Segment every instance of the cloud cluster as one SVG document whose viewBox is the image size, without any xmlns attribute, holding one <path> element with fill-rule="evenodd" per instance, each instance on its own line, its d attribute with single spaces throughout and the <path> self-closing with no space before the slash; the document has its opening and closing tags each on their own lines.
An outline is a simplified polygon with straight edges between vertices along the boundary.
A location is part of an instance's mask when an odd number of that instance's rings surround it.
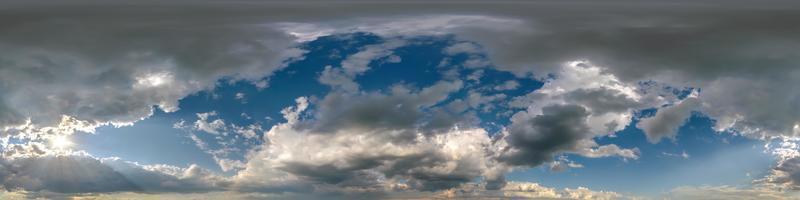
<svg viewBox="0 0 800 200">
<path fill-rule="evenodd" d="M 68 155 L 58 155 L 12 158 L 3 157 L 0 161 L 0 180 L 5 190 L 16 191 L 67 193 L 102 193 L 131 191 L 138 192 L 202 192 L 220 190 L 231 183 L 225 178 L 218 176 L 207 170 L 194 165 L 184 168 L 165 165 L 140 165 L 135 163 L 123 161 L 118 158 L 97 158 L 84 154 L 76 153 Z"/>
<path fill-rule="evenodd" d="M 630 159 L 638 159 L 638 149 L 627 149 L 614 145 L 598 145 L 593 139 L 598 135 L 610 134 L 629 122 L 633 108 L 610 108 L 605 104 L 614 104 L 613 100 L 602 99 L 600 103 L 571 94 L 582 92 L 590 85 L 617 98 L 643 98 L 631 88 L 625 86 L 612 76 L 602 75 L 597 67 L 569 65 L 565 68 L 576 70 L 567 72 L 538 91 L 544 97 L 536 104 L 514 116 L 508 130 L 492 138 L 483 128 L 462 120 L 451 120 L 444 123 L 437 122 L 437 117 L 451 118 L 439 111 L 447 111 L 453 102 L 467 101 L 475 95 L 460 97 L 452 94 L 465 90 L 462 80 L 440 81 L 420 89 L 414 89 L 405 85 L 393 85 L 385 92 L 352 91 L 332 85 L 333 90 L 321 99 L 297 98 L 297 106 L 282 110 L 287 122 L 273 126 L 264 136 L 265 144 L 249 155 L 245 168 L 235 176 L 240 186 L 256 191 L 268 191 L 289 188 L 294 191 L 379 192 L 399 190 L 433 191 L 455 188 L 482 178 L 483 187 L 494 190 L 503 188 L 505 183 L 503 174 L 516 167 L 523 166 L 535 167 L 547 162 L 554 162 L 553 158 L 560 154 L 570 153 L 592 158 L 614 156 Z M 599 82 L 573 82 L 586 81 L 586 77 L 567 78 L 567 76 L 600 76 Z M 437 123 L 438 129 L 430 129 L 432 123 Z"/>
<path fill-rule="evenodd" d="M 770 169 L 764 178 L 753 181 L 757 184 L 766 188 L 777 190 L 797 191 L 800 190 L 800 144 L 796 138 L 785 138 L 780 141 L 769 143 L 766 146 L 767 151 L 771 151 L 777 158 L 777 164 Z"/>
<path fill-rule="evenodd" d="M 791 88 L 799 79 L 797 55 L 793 51 L 800 43 L 796 36 L 800 30 L 791 24 L 797 23 L 797 12 L 791 9 L 793 2 L 755 5 L 743 2 L 715 7 L 704 6 L 707 2 L 678 2 L 668 5 L 649 2 L 618 2 L 625 5 L 579 2 L 575 3 L 538 3 L 512 8 L 496 5 L 474 4 L 445 7 L 441 5 L 408 3 L 401 8 L 420 8 L 449 10 L 458 13 L 480 10 L 483 15 L 430 15 L 368 19 L 358 18 L 345 21 L 330 21 L 305 24 L 298 32 L 322 34 L 358 30 L 389 36 L 398 35 L 439 35 L 452 34 L 461 39 L 479 44 L 497 69 L 513 72 L 520 76 L 546 78 L 549 74 L 558 72 L 562 63 L 573 60 L 587 60 L 604 68 L 604 73 L 612 74 L 623 82 L 634 84 L 643 81 L 655 81 L 679 87 L 699 88 L 700 111 L 717 121 L 716 128 L 721 131 L 728 130 L 759 138 L 797 135 L 795 128 L 800 119 L 794 110 L 800 106 L 796 101 L 800 95 Z M 675 127 L 651 128 L 652 136 L 661 135 L 670 136 L 665 131 Z M 451 52 L 468 51 L 474 48 L 467 44 L 452 46 Z M 664 125 L 679 126 L 679 123 L 658 123 Z M 418 9 L 413 12 L 425 13 L 425 9 Z M 741 91 L 748 91 L 746 95 L 739 95 Z M 376 5 L 361 5 L 367 7 Z"/>
<path fill-rule="evenodd" d="M 631 5 L 652 12 L 638 13 L 606 7 L 595 8 L 602 10 L 614 10 L 616 14 L 602 15 L 592 14 L 546 13 L 534 14 L 506 13 L 505 20 L 482 27 L 454 28 L 452 33 L 462 38 L 482 45 L 497 68 L 535 77 L 544 77 L 559 70 L 560 63 L 572 60 L 587 60 L 596 65 L 604 67 L 604 73 L 612 74 L 624 82 L 635 84 L 641 81 L 655 81 L 681 87 L 700 88 L 698 106 L 700 111 L 717 121 L 716 128 L 721 131 L 728 130 L 759 138 L 767 138 L 775 136 L 797 136 L 795 126 L 800 123 L 800 118 L 795 111 L 800 105 L 797 100 L 800 95 L 789 86 L 796 85 L 799 76 L 797 55 L 791 49 L 799 48 L 800 40 L 793 36 L 800 33 L 800 29 L 790 25 L 798 22 L 796 11 L 771 8 L 750 12 L 740 12 L 738 5 L 699 9 L 688 4 L 677 4 L 653 10 L 652 5 Z M 660 127 L 656 130 L 655 124 L 647 125 L 652 136 L 663 135 L 681 124 L 682 119 L 676 119 L 669 123 L 659 123 L 670 127 Z M 575 10 L 590 9 L 585 5 L 577 4 Z M 671 12 L 678 10 L 683 14 L 678 15 Z M 491 35 L 502 35 L 505 37 L 491 37 Z"/>
<path fill-rule="evenodd" d="M 174 124 L 173 128 L 179 129 L 187 132 L 188 138 L 192 140 L 197 148 L 210 155 L 222 170 L 226 172 L 237 170 L 244 168 L 244 163 L 238 155 L 244 154 L 250 148 L 262 142 L 260 136 L 263 131 L 262 127 L 259 123 L 255 123 L 247 125 L 238 125 L 231 123 L 226 123 L 225 120 L 221 119 L 216 111 L 210 111 L 212 112 L 196 113 L 197 119 L 191 127 L 186 125 L 186 121 L 181 120 Z"/>
<path fill-rule="evenodd" d="M 106 124 L 123 125 L 138 121 L 151 115 L 155 107 L 168 112 L 179 110 L 178 100 L 196 92 L 213 88 L 221 78 L 231 81 L 246 80 L 257 84 L 273 72 L 282 68 L 281 61 L 301 56 L 303 51 L 293 48 L 293 37 L 273 27 L 249 24 L 244 22 L 220 23 L 224 20 L 188 19 L 162 20 L 158 23 L 148 23 L 132 16 L 112 16 L 100 18 L 89 18 L 77 16 L 64 18 L 52 18 L 40 15 L 31 10 L 22 9 L 15 23 L 2 23 L 0 39 L 0 90 L 3 94 L 0 100 L 0 128 L 5 136 L 19 133 L 20 126 L 34 127 L 38 129 L 53 127 L 91 131 L 97 126 Z M 65 118 L 83 123 L 81 127 L 62 127 Z M 198 25 L 197 23 L 217 25 Z"/>
<path fill-rule="evenodd" d="M 447 98 L 448 94 L 461 88 L 460 83 L 441 82 L 414 92 L 403 86 L 394 86 L 390 94 L 368 93 L 353 94 L 332 92 L 315 105 L 315 114 L 303 114 L 309 106 L 308 98 L 298 98 L 296 107 L 286 109 L 283 113 L 288 122 L 273 126 L 265 135 L 265 145 L 249 157 L 247 167 L 236 176 L 241 182 L 267 187 L 278 182 L 294 182 L 313 184 L 317 190 L 365 190 L 378 192 L 396 190 L 437 190 L 451 188 L 483 176 L 499 178 L 503 172 L 492 172 L 493 164 L 488 147 L 492 143 L 487 132 L 479 128 L 452 128 L 443 133 L 425 133 L 420 124 L 427 114 L 422 111 Z M 311 116 L 307 120 L 300 116 Z"/>
</svg>

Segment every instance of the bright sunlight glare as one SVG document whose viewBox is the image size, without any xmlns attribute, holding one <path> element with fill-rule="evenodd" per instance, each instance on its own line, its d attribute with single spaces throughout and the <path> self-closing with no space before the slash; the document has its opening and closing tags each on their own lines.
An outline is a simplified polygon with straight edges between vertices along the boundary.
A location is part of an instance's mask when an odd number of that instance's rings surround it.
<svg viewBox="0 0 800 200">
<path fill-rule="evenodd" d="M 67 136 L 57 136 L 50 139 L 50 145 L 54 148 L 60 149 L 64 149 L 69 147 L 73 145 L 73 144 L 67 137 Z"/>
</svg>

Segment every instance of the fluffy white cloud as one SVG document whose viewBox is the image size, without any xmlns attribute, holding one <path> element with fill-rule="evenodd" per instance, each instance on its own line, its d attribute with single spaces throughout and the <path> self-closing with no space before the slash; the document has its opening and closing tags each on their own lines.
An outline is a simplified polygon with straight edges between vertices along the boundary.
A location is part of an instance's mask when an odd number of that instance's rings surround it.
<svg viewBox="0 0 800 200">
<path fill-rule="evenodd" d="M 577 61 L 564 64 L 559 72 L 554 74 L 555 78 L 549 79 L 543 87 L 524 96 L 516 97 L 509 103 L 511 107 L 527 108 L 526 112 L 518 114 L 518 117 L 541 115 L 544 107 L 555 105 L 570 104 L 579 105 L 587 111 L 586 121 L 589 132 L 593 135 L 604 135 L 613 133 L 622 129 L 629 124 L 632 119 L 634 111 L 656 105 L 663 99 L 642 93 L 636 85 L 622 82 L 612 74 L 603 73 L 603 68 L 583 61 Z"/>
<path fill-rule="evenodd" d="M 223 119 L 219 119 L 219 118 L 211 120 L 210 117 L 214 117 L 218 115 L 215 110 L 210 112 L 202 113 L 197 113 L 198 119 L 194 124 L 194 129 L 217 135 L 221 134 L 225 134 L 227 135 L 226 131 L 227 127 Z"/>
</svg>

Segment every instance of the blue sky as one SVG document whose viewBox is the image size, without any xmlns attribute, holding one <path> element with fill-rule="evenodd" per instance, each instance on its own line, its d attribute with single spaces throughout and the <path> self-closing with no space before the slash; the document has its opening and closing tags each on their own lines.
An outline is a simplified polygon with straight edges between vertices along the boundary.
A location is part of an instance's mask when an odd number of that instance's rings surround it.
<svg viewBox="0 0 800 200">
<path fill-rule="evenodd" d="M 341 1 L 324 8 L 312 3 L 241 2 L 218 6 L 205 2 L 159 5 L 142 2 L 116 13 L 101 8 L 122 8 L 115 4 L 102 4 L 93 9 L 82 8 L 91 2 L 68 2 L 58 9 L 36 4 L 10 3 L 8 10 L 21 21 L 0 21 L 0 46 L 0 182 L 2 199 L 48 198 L 231 199 L 537 198 L 554 199 L 797 199 L 800 168 L 800 93 L 793 87 L 800 78 L 796 57 L 797 44 L 794 7 L 785 2 L 754 8 L 748 3 L 707 8 L 703 2 L 649 3 L 635 2 L 573 3 L 521 2 L 453 4 L 416 2 L 379 4 Z M 161 12 L 179 8 L 192 8 L 182 12 Z M 64 17 L 47 14 L 57 9 Z"/>
</svg>

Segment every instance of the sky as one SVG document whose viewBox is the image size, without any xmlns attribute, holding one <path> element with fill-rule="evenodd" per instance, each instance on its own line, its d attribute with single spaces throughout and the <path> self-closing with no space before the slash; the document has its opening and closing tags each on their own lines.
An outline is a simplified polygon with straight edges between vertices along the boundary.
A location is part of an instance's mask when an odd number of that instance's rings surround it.
<svg viewBox="0 0 800 200">
<path fill-rule="evenodd" d="M 187 1 L 0 1 L 0 199 L 439 199 L 800 199 L 800 92 L 794 85 L 800 85 L 800 4 L 790 1 L 492 1 Z"/>
</svg>

